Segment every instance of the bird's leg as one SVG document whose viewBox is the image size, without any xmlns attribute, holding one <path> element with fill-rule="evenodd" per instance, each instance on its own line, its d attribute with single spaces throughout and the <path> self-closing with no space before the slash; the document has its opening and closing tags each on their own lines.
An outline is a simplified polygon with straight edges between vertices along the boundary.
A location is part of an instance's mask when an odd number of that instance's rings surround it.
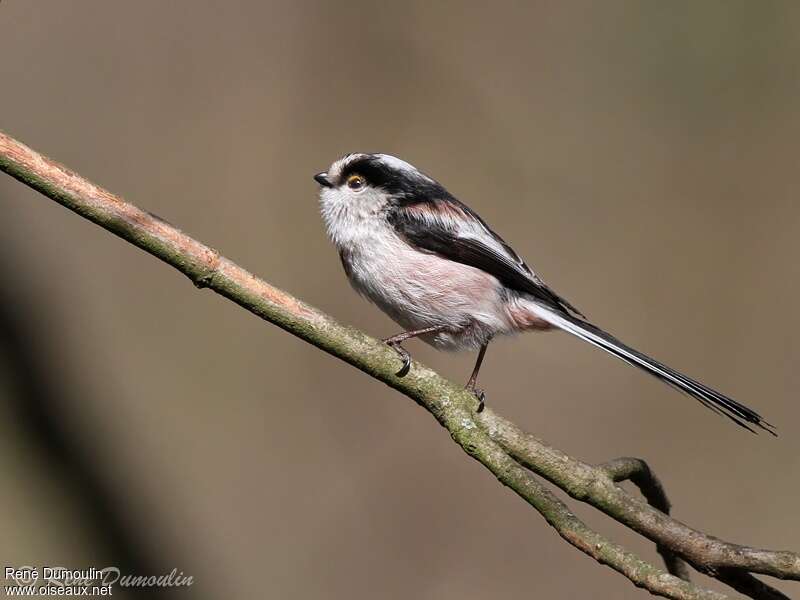
<svg viewBox="0 0 800 600">
<path fill-rule="evenodd" d="M 485 406 L 485 394 L 483 390 L 476 387 L 477 378 L 489 343 L 488 341 L 481 346 L 473 371 L 465 387 L 475 395 L 479 402 L 477 410 L 478 413 L 482 412 Z"/>
<path fill-rule="evenodd" d="M 399 377 L 403 377 L 408 374 L 411 366 L 411 355 L 401 346 L 402 342 L 415 337 L 429 333 L 438 332 L 447 328 L 443 325 L 440 325 L 416 330 L 406 331 L 382 340 L 385 343 L 394 349 L 400 356 L 403 362 L 403 366 L 395 375 Z"/>
</svg>

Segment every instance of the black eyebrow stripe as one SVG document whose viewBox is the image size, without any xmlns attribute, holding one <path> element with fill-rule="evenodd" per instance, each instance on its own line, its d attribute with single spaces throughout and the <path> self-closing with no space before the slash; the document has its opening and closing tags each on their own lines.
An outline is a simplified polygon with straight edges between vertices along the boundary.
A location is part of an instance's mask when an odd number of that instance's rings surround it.
<svg viewBox="0 0 800 600">
<path fill-rule="evenodd" d="M 369 185 L 380 188 L 390 194 L 395 202 L 423 201 L 429 198 L 452 198 L 445 188 L 433 180 L 416 171 L 398 169 L 387 164 L 376 155 L 365 155 L 350 162 L 343 167 L 339 175 L 336 185 L 342 185 L 351 175 L 356 174 L 363 176 Z"/>
<path fill-rule="evenodd" d="M 377 159 L 371 156 L 367 156 L 350 162 L 345 166 L 340 175 L 339 184 L 344 183 L 350 175 L 357 174 L 363 176 L 369 184 L 382 187 L 390 191 L 388 188 L 391 187 L 394 180 L 398 179 L 400 175 L 382 163 Z"/>
</svg>

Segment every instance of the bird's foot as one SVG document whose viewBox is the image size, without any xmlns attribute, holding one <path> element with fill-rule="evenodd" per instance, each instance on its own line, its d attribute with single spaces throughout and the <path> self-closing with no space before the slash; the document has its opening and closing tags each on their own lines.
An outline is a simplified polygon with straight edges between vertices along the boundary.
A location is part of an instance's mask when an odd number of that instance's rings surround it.
<svg viewBox="0 0 800 600">
<path fill-rule="evenodd" d="M 410 370 L 412 361 L 410 353 L 402 347 L 399 341 L 395 340 L 392 338 L 387 338 L 382 341 L 397 352 L 403 362 L 403 364 L 399 371 L 397 371 L 396 376 L 401 378 L 408 374 Z"/>
<path fill-rule="evenodd" d="M 473 384 L 467 384 L 464 388 L 474 394 L 477 399 L 479 403 L 476 412 L 480 413 L 484 410 L 485 406 L 485 393 L 483 389 L 478 388 Z"/>
</svg>

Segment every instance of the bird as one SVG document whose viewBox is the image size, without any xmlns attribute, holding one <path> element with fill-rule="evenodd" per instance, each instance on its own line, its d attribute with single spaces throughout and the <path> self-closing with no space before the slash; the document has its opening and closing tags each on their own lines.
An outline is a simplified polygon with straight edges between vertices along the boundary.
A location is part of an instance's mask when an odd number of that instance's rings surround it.
<svg viewBox="0 0 800 600">
<path fill-rule="evenodd" d="M 442 351 L 477 350 L 476 364 L 465 386 L 478 399 L 478 413 L 484 409 L 486 394 L 476 383 L 489 343 L 497 336 L 533 331 L 562 330 L 638 368 L 699 401 L 704 406 L 731 419 L 736 424 L 756 434 L 756 427 L 775 435 L 774 427 L 750 408 L 627 345 L 589 321 L 582 312 L 555 291 L 473 210 L 448 192 L 443 185 L 408 162 L 386 153 L 349 153 L 332 163 L 328 169 L 313 176 L 319 187 L 320 211 L 326 232 L 338 252 L 346 275 L 353 288 L 385 313 L 404 330 L 383 340 L 403 361 L 396 375 L 403 378 L 411 369 L 411 356 L 402 343 L 416 337 Z"/>
</svg>

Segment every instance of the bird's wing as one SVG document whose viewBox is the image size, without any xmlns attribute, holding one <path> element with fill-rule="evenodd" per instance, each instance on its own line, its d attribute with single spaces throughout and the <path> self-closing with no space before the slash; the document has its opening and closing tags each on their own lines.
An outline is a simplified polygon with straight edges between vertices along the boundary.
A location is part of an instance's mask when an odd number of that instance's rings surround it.
<svg viewBox="0 0 800 600">
<path fill-rule="evenodd" d="M 508 287 L 529 294 L 547 305 L 560 311 L 583 316 L 576 308 L 549 288 L 525 263 L 516 252 L 471 209 L 454 198 L 406 201 L 393 206 L 388 213 L 388 219 L 400 236 L 413 246 L 423 251 L 433 253 L 448 259 L 480 269 L 494 276 Z"/>
</svg>

